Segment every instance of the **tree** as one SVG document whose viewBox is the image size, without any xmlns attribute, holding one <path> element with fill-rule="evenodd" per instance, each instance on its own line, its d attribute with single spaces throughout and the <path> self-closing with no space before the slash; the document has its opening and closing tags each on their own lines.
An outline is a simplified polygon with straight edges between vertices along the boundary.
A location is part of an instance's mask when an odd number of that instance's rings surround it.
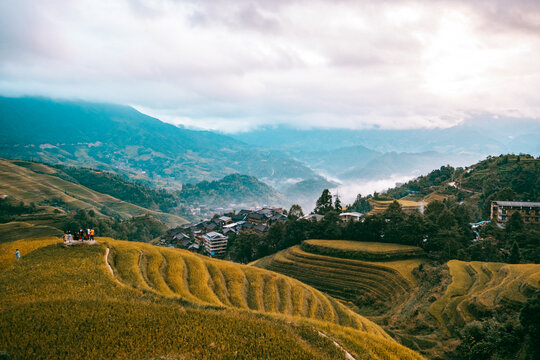
<svg viewBox="0 0 540 360">
<path fill-rule="evenodd" d="M 334 208 L 339 214 L 342 210 L 342 207 L 341 202 L 339 196 L 340 195 L 336 195 L 336 198 L 334 204 Z"/>
<path fill-rule="evenodd" d="M 505 229 L 507 233 L 516 232 L 522 231 L 524 227 L 524 223 L 521 214 L 517 211 L 511 215 L 506 224 L 506 225 Z"/>
<path fill-rule="evenodd" d="M 515 240 L 512 246 L 510 254 L 509 263 L 514 264 L 519 264 L 521 260 L 521 256 L 519 247 L 517 242 Z"/>
<path fill-rule="evenodd" d="M 288 219 L 292 220 L 296 220 L 304 216 L 303 210 L 302 210 L 301 206 L 297 204 L 293 204 L 290 209 L 288 215 Z"/>
<path fill-rule="evenodd" d="M 365 198 L 360 194 L 358 194 L 353 204 L 352 203 L 352 208 L 356 211 L 363 213 L 367 213 L 371 210 L 368 199 L 370 198 L 370 194 Z"/>
<path fill-rule="evenodd" d="M 324 189 L 321 195 L 317 201 L 316 204 L 314 211 L 317 214 L 325 215 L 328 212 L 333 210 L 332 197 L 331 193 L 328 189 Z"/>
</svg>

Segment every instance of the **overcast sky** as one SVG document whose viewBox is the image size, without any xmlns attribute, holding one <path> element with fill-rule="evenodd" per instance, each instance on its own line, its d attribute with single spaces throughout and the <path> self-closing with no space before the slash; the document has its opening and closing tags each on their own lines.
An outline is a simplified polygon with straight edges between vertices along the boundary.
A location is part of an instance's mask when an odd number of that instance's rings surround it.
<svg viewBox="0 0 540 360">
<path fill-rule="evenodd" d="M 478 114 L 505 115 L 540 118 L 540 0 L 354 1 L 271 0 L 265 1 L 221 0 L 195 1 L 148 0 L 41 0 L 0 1 L 0 93 L 4 95 L 38 95 L 130 104 L 145 112 L 171 122 L 228 132 L 243 131 L 265 124 L 289 123 L 300 127 L 319 126 L 362 128 L 376 125 L 387 128 L 444 127 Z"/>
</svg>

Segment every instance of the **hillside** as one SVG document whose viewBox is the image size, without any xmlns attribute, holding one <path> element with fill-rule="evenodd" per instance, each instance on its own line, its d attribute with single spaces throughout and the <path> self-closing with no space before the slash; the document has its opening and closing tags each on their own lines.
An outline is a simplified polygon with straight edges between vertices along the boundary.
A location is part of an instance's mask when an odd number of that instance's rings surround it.
<svg viewBox="0 0 540 360">
<path fill-rule="evenodd" d="M 489 207 L 491 199 L 504 200 L 540 201 L 540 159 L 527 155 L 518 155 L 509 154 L 495 157 L 491 157 L 465 168 L 454 168 L 450 166 L 444 166 L 425 175 L 419 177 L 393 189 L 386 191 L 385 195 L 397 199 L 422 199 L 429 196 L 452 197 L 459 201 L 464 201 L 480 210 L 484 217 L 489 216 Z"/>
<path fill-rule="evenodd" d="M 25 204 L 34 204 L 34 209 L 2 221 L 8 223 L 0 225 L 0 235 L 11 239 L 15 236 L 20 239 L 26 237 L 44 235 L 57 235 L 73 217 L 72 212 L 76 213 L 81 210 L 95 214 L 94 219 L 120 219 L 127 220 L 137 216 L 140 221 L 142 216 L 148 214 L 169 227 L 174 227 L 188 222 L 179 216 L 145 208 L 90 189 L 79 184 L 58 177 L 59 169 L 38 163 L 0 159 L 0 194 L 9 195 L 4 201 L 16 202 L 21 201 Z M 134 225 L 139 220 L 132 220 Z M 154 222 L 151 218 L 147 218 L 150 222 Z"/>
<path fill-rule="evenodd" d="M 468 339 L 460 331 L 473 321 L 491 321 L 491 328 L 510 326 L 509 335 L 516 336 L 513 355 L 521 347 L 527 347 L 513 329 L 523 306 L 536 294 L 540 293 L 540 265 L 451 261 L 441 267 L 433 267 L 417 248 L 400 245 L 328 240 L 308 240 L 300 246 L 295 246 L 257 261 L 253 265 L 291 276 L 339 299 L 380 325 L 402 343 L 431 357 L 448 356 L 455 350 L 458 338 L 466 345 Z"/>
<path fill-rule="evenodd" d="M 211 181 L 203 181 L 196 184 L 185 184 L 179 194 L 181 201 L 188 204 L 201 204 L 220 207 L 229 206 L 233 204 L 237 207 L 241 205 L 245 207 L 269 205 L 269 204 L 276 205 L 283 204 L 285 200 L 282 195 L 271 187 L 251 176 L 236 174 L 231 174 L 219 180 Z"/>
<path fill-rule="evenodd" d="M 159 120 L 143 114 L 128 106 L 92 103 L 79 101 L 59 101 L 40 98 L 12 98 L 0 97 L 0 156 L 13 159 L 33 159 L 48 163 L 82 166 L 125 173 L 132 177 L 150 180 L 163 187 L 179 188 L 182 183 L 194 183 L 204 180 L 219 179 L 232 173 L 246 174 L 273 183 L 279 183 L 291 178 L 311 178 L 315 174 L 301 163 L 285 156 L 278 151 L 264 151 L 229 137 L 212 132 L 188 130 L 164 123 Z"/>
<path fill-rule="evenodd" d="M 114 359 L 136 358 L 229 359 L 233 358 L 308 359 L 421 359 L 419 355 L 393 341 L 380 327 L 351 311 L 333 299 L 295 280 L 272 272 L 203 257 L 181 250 L 155 247 L 150 245 L 102 238 L 99 244 L 66 248 L 57 245 L 58 239 L 44 238 L 0 244 L 0 290 L 3 295 L 0 301 L 0 345 L 14 359 L 37 357 L 84 359 L 91 357 Z M 13 252 L 17 247 L 23 255 L 19 262 L 15 262 Z"/>
</svg>

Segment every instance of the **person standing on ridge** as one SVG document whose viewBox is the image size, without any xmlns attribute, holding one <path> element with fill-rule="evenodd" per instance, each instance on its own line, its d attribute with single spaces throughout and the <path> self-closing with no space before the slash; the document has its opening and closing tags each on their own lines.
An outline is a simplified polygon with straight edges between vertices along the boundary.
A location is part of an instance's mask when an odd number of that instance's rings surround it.
<svg viewBox="0 0 540 360">
<path fill-rule="evenodd" d="M 20 260 L 20 253 L 19 249 L 16 249 L 15 254 L 17 262 L 18 261 Z"/>
</svg>

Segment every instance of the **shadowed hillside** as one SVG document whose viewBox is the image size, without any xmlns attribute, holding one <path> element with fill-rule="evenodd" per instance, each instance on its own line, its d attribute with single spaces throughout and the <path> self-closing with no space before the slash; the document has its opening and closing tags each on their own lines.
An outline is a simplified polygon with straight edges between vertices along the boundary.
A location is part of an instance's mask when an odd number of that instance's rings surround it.
<svg viewBox="0 0 540 360">
<path fill-rule="evenodd" d="M 251 265 L 272 270 L 293 277 L 339 299 L 359 313 L 369 317 L 402 343 L 431 357 L 447 356 L 454 351 L 459 339 L 468 344 L 469 338 L 461 332 L 465 325 L 486 322 L 486 328 L 495 329 L 507 327 L 515 345 L 511 354 L 515 354 L 521 348 L 527 348 L 527 338 L 520 334 L 518 318 L 522 308 L 540 292 L 540 264 L 511 264 L 484 262 L 466 262 L 453 260 L 442 266 L 433 266 L 423 255 L 420 248 L 384 243 L 373 243 L 333 240 L 307 240 L 300 246 L 295 246 L 256 261 Z M 461 354 L 468 354 L 472 345 L 467 350 L 459 346 L 456 351 Z M 504 346 L 490 344 L 486 341 L 485 346 Z"/>
</svg>

